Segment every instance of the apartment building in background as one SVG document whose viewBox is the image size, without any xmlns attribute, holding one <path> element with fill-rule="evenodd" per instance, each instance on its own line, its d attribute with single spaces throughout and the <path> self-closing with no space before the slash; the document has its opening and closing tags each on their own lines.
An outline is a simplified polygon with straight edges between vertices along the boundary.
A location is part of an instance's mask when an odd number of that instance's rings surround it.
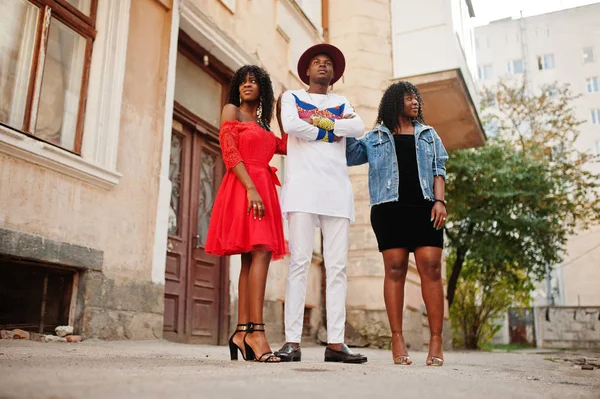
<svg viewBox="0 0 600 399">
<path fill-rule="evenodd" d="M 530 90 L 537 90 L 542 84 L 568 83 L 575 94 L 582 96 L 574 102 L 575 116 L 584 123 L 579 127 L 580 135 L 576 144 L 579 150 L 600 156 L 600 23 L 600 3 L 529 17 L 516 19 L 509 18 L 495 21 L 487 25 L 475 28 L 478 80 L 482 86 L 494 85 L 501 79 L 525 79 Z M 570 306 L 600 306 L 600 290 L 596 287 L 600 277 L 600 226 L 587 229 L 569 238 L 563 263 L 555 265 L 548 294 L 545 284 L 536 291 L 536 305 L 552 304 Z M 587 165 L 595 173 L 600 173 L 600 163 Z"/>
<path fill-rule="evenodd" d="M 6 300 L 0 303 L 0 328 L 19 327 L 33 331 L 51 331 L 58 324 L 71 324 L 84 337 L 106 339 L 167 339 L 187 343 L 224 344 L 236 322 L 237 282 L 240 266 L 239 256 L 217 258 L 203 252 L 212 204 L 224 173 L 218 141 L 219 118 L 233 71 L 245 64 L 259 64 L 270 72 L 276 94 L 303 86 L 295 71 L 298 57 L 311 45 L 328 40 L 346 54 L 347 72 L 333 90 L 348 97 L 368 126 L 374 125 L 381 95 L 389 84 L 401 78 L 412 81 L 422 90 L 427 121 L 436 128 L 449 150 L 485 144 L 485 137 L 478 117 L 473 32 L 469 22 L 474 13 L 469 0 L 428 0 L 418 4 L 404 0 L 5 0 L 0 7 L 0 293 Z M 383 265 L 369 221 L 367 168 L 350 168 L 358 219 L 352 226 L 348 271 L 348 341 L 357 345 L 388 345 L 390 335 L 383 299 Z M 283 341 L 283 312 L 288 259 L 271 264 L 265 299 L 265 320 L 271 342 Z M 305 339 L 313 339 L 323 325 L 323 269 L 320 233 L 316 232 L 305 314 Z M 412 261 L 407 289 L 406 312 L 407 342 L 419 349 L 428 338 L 418 275 Z M 273 161 L 283 181 L 286 161 L 280 156 Z"/>
</svg>

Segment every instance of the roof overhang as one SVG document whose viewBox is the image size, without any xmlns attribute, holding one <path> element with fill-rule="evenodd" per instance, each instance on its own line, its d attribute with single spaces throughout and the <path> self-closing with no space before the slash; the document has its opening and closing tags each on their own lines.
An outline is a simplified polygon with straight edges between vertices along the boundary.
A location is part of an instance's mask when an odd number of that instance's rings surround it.
<svg viewBox="0 0 600 399">
<path fill-rule="evenodd" d="M 434 127 L 442 139 L 445 147 L 449 150 L 477 147 L 485 145 L 486 137 L 476 107 L 459 68 L 450 70 L 394 79 L 394 81 L 407 80 L 419 88 L 424 104 L 423 111 L 426 123 Z"/>
</svg>

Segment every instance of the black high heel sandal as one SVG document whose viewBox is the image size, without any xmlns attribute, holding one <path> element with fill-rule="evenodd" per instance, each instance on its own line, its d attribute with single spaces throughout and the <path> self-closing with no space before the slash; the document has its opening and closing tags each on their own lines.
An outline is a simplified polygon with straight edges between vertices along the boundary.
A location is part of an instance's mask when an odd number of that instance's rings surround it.
<svg viewBox="0 0 600 399">
<path fill-rule="evenodd" d="M 247 360 L 253 360 L 258 362 L 269 363 L 280 363 L 280 360 L 276 361 L 270 361 L 274 358 L 281 359 L 275 355 L 272 351 L 265 353 L 257 357 L 254 351 L 246 341 L 246 337 L 250 334 L 254 332 L 265 332 L 264 323 L 256 323 L 248 322 L 248 330 L 244 338 L 244 343 L 246 354 Z M 262 326 L 262 328 L 256 328 L 256 326 Z"/>
<path fill-rule="evenodd" d="M 238 332 L 248 332 L 249 328 L 248 324 L 237 324 L 237 328 L 232 335 L 229 340 L 229 345 L 231 360 L 238 360 L 238 349 L 240 352 L 244 360 L 254 360 L 247 357 L 242 348 L 238 346 L 234 343 L 233 338 Z"/>
</svg>

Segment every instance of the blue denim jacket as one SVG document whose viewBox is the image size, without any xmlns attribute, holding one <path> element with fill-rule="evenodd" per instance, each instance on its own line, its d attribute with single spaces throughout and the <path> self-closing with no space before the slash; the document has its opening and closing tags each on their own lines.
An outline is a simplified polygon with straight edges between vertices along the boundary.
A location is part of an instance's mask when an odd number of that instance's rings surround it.
<svg viewBox="0 0 600 399">
<path fill-rule="evenodd" d="M 379 125 L 359 140 L 348 137 L 346 143 L 347 166 L 354 166 L 369 163 L 369 182 L 370 206 L 398 200 L 399 175 L 394 140 L 391 133 L 385 125 Z M 448 159 L 448 155 L 439 136 L 432 127 L 415 122 L 414 127 L 414 134 L 416 145 L 418 173 L 424 198 L 433 202 L 434 198 L 434 176 L 440 176 L 446 178 L 445 164 Z"/>
</svg>

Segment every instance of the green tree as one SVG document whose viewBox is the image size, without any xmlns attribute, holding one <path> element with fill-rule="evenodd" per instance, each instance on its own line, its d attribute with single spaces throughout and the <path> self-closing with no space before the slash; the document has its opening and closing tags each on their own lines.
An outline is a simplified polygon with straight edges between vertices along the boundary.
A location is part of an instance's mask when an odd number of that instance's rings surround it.
<svg viewBox="0 0 600 399">
<path fill-rule="evenodd" d="M 501 81 L 497 86 L 485 89 L 483 93 L 482 109 L 484 116 L 483 124 L 488 125 L 494 122 L 498 124 L 498 137 L 511 143 L 531 157 L 545 162 L 549 167 L 548 172 L 557 185 L 550 193 L 557 202 L 561 202 L 563 206 L 559 210 L 559 218 L 568 228 L 570 235 L 576 229 L 586 228 L 600 221 L 598 187 L 600 178 L 589 171 L 588 165 L 599 160 L 589 152 L 581 152 L 575 145 L 579 135 L 578 127 L 585 122 L 575 118 L 574 101 L 582 96 L 573 94 L 568 84 L 560 85 L 556 83 L 543 85 L 537 92 L 530 91 L 524 83 L 516 84 Z"/>
<path fill-rule="evenodd" d="M 598 177 L 590 173 L 584 166 L 592 160 L 589 154 L 580 153 L 575 147 L 580 122 L 573 115 L 572 101 L 576 98 L 567 86 L 544 86 L 539 93 L 530 93 L 524 85 L 512 85 L 502 82 L 496 87 L 483 92 L 484 125 L 495 123 L 499 130 L 485 147 L 454 152 L 451 156 L 448 169 L 447 189 L 449 201 L 449 216 L 446 228 L 452 260 L 448 267 L 448 303 L 453 306 L 458 283 L 466 261 L 477 266 L 477 270 L 482 276 L 495 275 L 507 277 L 519 275 L 541 280 L 546 273 L 546 268 L 561 261 L 567 238 L 577 228 L 583 228 L 599 220 Z M 525 287 L 527 284 L 515 284 L 512 288 Z M 482 279 L 477 284 L 484 287 Z"/>
<path fill-rule="evenodd" d="M 513 307 L 528 307 L 531 302 L 530 292 L 533 288 L 532 279 L 521 270 L 515 268 L 508 264 L 495 266 L 497 273 L 485 273 L 486 267 L 468 258 L 465 262 L 456 293 L 456 298 L 450 312 L 450 316 L 453 333 L 453 342 L 455 347 L 465 347 L 469 349 L 475 349 L 479 348 L 491 339 L 501 327 L 496 321 L 506 316 L 506 309 Z"/>
<path fill-rule="evenodd" d="M 446 229 L 453 260 L 449 272 L 448 295 L 449 305 L 453 305 L 458 280 L 466 260 L 470 259 L 472 264 L 477 264 L 481 275 L 506 273 L 508 267 L 542 279 L 545 274 L 546 264 L 560 261 L 560 250 L 566 241 L 567 233 L 557 215 L 562 204 L 549 195 L 554 183 L 548 171 L 549 167 L 544 163 L 531 157 L 507 143 L 493 139 L 486 146 L 457 152 L 452 154 L 447 183 L 449 202 L 449 222 Z"/>
</svg>

